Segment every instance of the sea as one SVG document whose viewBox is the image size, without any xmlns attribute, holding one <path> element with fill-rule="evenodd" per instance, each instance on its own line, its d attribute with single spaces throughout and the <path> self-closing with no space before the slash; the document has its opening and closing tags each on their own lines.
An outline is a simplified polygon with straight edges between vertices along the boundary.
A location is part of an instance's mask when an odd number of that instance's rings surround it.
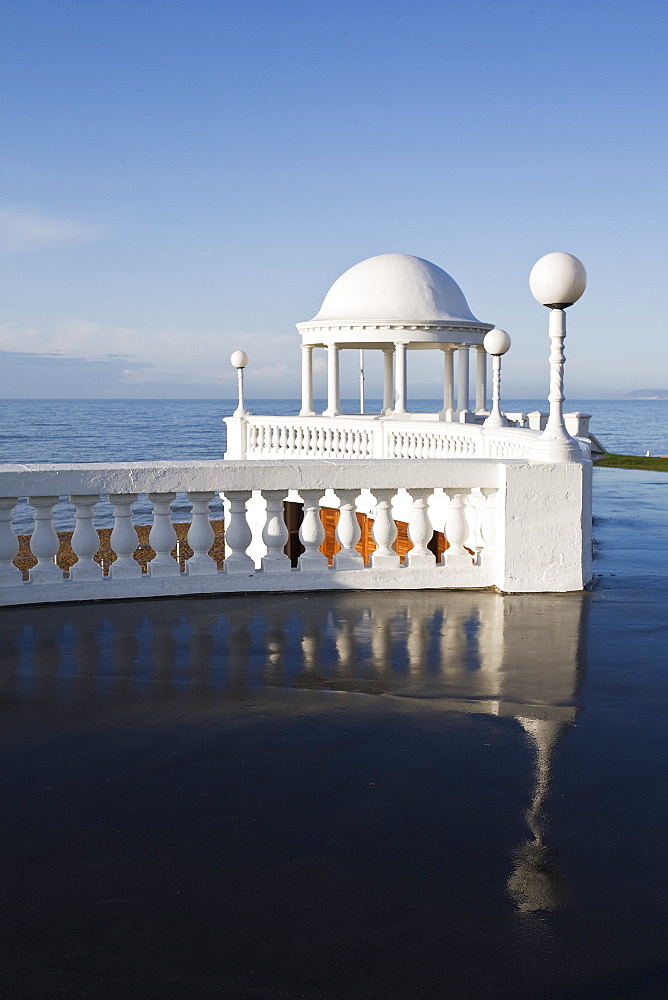
<svg viewBox="0 0 668 1000">
<path fill-rule="evenodd" d="M 143 461 L 200 459 L 211 460 L 222 458 L 226 449 L 226 427 L 222 419 L 236 409 L 237 399 L 116 399 L 66 400 L 15 399 L 0 401 L 0 463 L 59 463 Z M 636 455 L 668 455 L 668 400 L 586 400 L 569 398 L 565 405 L 566 412 L 591 413 L 590 430 L 609 452 Z M 259 399 L 246 401 L 248 411 L 256 415 L 290 416 L 299 413 L 300 401 L 292 399 Z M 547 410 L 547 401 L 534 399 L 504 400 L 504 408 L 508 413 Z M 436 412 L 443 406 L 440 400 L 414 400 L 409 408 L 417 412 Z M 358 400 L 342 400 L 343 412 L 357 413 Z M 380 412 L 381 400 L 369 399 L 366 405 L 367 413 Z M 327 402 L 315 400 L 315 410 L 323 410 Z"/>
<path fill-rule="evenodd" d="M 134 399 L 15 399 L 0 401 L 0 463 L 20 464 L 47 463 L 80 463 L 222 459 L 226 449 L 226 427 L 223 418 L 232 414 L 237 405 L 237 399 L 176 399 L 156 400 Z M 590 430 L 608 451 L 625 454 L 668 455 L 668 400 L 568 400 L 564 410 L 591 414 Z M 247 410 L 256 415 L 290 416 L 299 413 L 300 401 L 295 399 L 259 399 L 246 401 Z M 14 509 L 13 526 L 20 535 L 33 532 L 33 508 L 24 500 Z M 75 522 L 75 508 L 63 498 L 53 511 L 56 530 L 72 530 Z M 548 409 L 545 400 L 515 399 L 504 402 L 504 409 L 510 413 Z M 113 525 L 112 508 L 104 498 L 95 506 L 95 526 L 102 529 Z M 141 497 L 134 507 L 133 521 L 137 524 L 152 524 L 152 505 Z M 190 521 L 190 503 L 181 493 L 172 506 L 173 521 Z M 438 400 L 414 400 L 409 408 L 416 412 L 437 412 L 443 404 Z M 342 410 L 349 413 L 358 412 L 358 400 L 342 400 Z M 366 400 L 367 413 L 380 412 L 381 399 Z M 217 499 L 210 506 L 212 517 L 222 517 L 222 502 Z M 316 411 L 325 409 L 326 400 L 315 400 Z"/>
</svg>

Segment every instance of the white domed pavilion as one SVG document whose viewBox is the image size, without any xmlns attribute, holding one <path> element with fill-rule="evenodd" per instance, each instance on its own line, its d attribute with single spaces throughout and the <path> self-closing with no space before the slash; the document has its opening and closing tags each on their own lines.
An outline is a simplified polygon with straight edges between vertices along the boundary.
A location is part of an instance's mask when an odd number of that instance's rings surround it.
<svg viewBox="0 0 668 1000">
<path fill-rule="evenodd" d="M 302 415 L 313 415 L 313 348 L 326 348 L 328 363 L 328 403 L 325 416 L 340 415 L 339 352 L 343 349 L 380 349 L 384 356 L 383 415 L 401 415 L 407 412 L 406 354 L 414 350 L 440 350 L 444 357 L 444 382 L 442 419 L 466 422 L 469 412 L 469 351 L 475 349 L 477 357 L 476 412 L 484 412 L 486 404 L 486 353 L 483 346 L 484 337 L 494 324 L 481 322 L 471 312 L 463 292 L 452 277 L 435 264 L 408 254 L 393 253 L 375 256 L 353 266 L 336 280 L 326 295 L 319 311 L 312 320 L 297 324 L 302 340 Z M 458 354 L 458 392 L 455 410 L 454 361 L 455 350 Z"/>
</svg>

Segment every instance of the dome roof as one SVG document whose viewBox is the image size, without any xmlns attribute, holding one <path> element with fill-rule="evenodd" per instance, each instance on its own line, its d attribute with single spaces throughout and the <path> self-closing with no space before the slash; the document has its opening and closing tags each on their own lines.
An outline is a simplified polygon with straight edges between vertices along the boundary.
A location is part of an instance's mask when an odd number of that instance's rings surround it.
<svg viewBox="0 0 668 1000">
<path fill-rule="evenodd" d="M 315 324 L 340 323 L 390 323 L 456 325 L 481 323 L 471 313 L 463 293 L 452 277 L 433 263 L 408 254 L 393 253 L 374 256 L 353 266 L 336 280 L 326 295 L 320 310 L 310 322 Z"/>
</svg>

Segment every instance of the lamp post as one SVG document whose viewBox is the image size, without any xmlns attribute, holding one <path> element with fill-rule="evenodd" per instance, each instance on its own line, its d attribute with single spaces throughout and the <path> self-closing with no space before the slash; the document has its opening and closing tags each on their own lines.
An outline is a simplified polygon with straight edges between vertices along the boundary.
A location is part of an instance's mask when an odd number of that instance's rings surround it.
<svg viewBox="0 0 668 1000">
<path fill-rule="evenodd" d="M 548 330 L 551 342 L 550 367 L 549 417 L 544 431 L 532 449 L 530 456 L 533 460 L 545 462 L 578 462 L 582 460 L 582 452 L 578 443 L 567 431 L 563 416 L 564 341 L 566 334 L 565 310 L 581 297 L 586 288 L 587 276 L 583 264 L 573 255 L 561 251 L 544 255 L 534 266 L 530 274 L 529 283 L 532 294 L 539 303 L 550 309 Z"/>
<path fill-rule="evenodd" d="M 483 423 L 483 427 L 496 428 L 508 426 L 508 420 L 501 411 L 500 402 L 501 357 L 508 351 L 511 345 L 511 339 L 507 332 L 498 328 L 494 328 L 485 335 L 483 343 L 484 349 L 493 359 L 492 409 Z"/>
<path fill-rule="evenodd" d="M 246 415 L 244 403 L 243 376 L 243 372 L 249 361 L 248 355 L 244 351 L 238 350 L 231 354 L 230 361 L 232 365 L 237 369 L 238 383 L 238 404 L 237 408 L 234 412 L 233 416 L 238 417 L 242 417 Z"/>
</svg>

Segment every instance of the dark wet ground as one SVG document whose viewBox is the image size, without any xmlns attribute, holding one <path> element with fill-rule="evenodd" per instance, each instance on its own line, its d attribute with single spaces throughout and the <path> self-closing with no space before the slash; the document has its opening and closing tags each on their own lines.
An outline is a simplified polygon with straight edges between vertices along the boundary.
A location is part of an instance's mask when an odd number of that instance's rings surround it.
<svg viewBox="0 0 668 1000">
<path fill-rule="evenodd" d="M 666 842 L 668 476 L 596 470 L 596 582 L 588 595 L 502 597 L 488 593 L 352 594 L 182 600 L 2 612 L 0 737 L 3 995 L 12 998 L 323 998 L 511 998 L 519 1000 L 668 997 Z"/>
</svg>

